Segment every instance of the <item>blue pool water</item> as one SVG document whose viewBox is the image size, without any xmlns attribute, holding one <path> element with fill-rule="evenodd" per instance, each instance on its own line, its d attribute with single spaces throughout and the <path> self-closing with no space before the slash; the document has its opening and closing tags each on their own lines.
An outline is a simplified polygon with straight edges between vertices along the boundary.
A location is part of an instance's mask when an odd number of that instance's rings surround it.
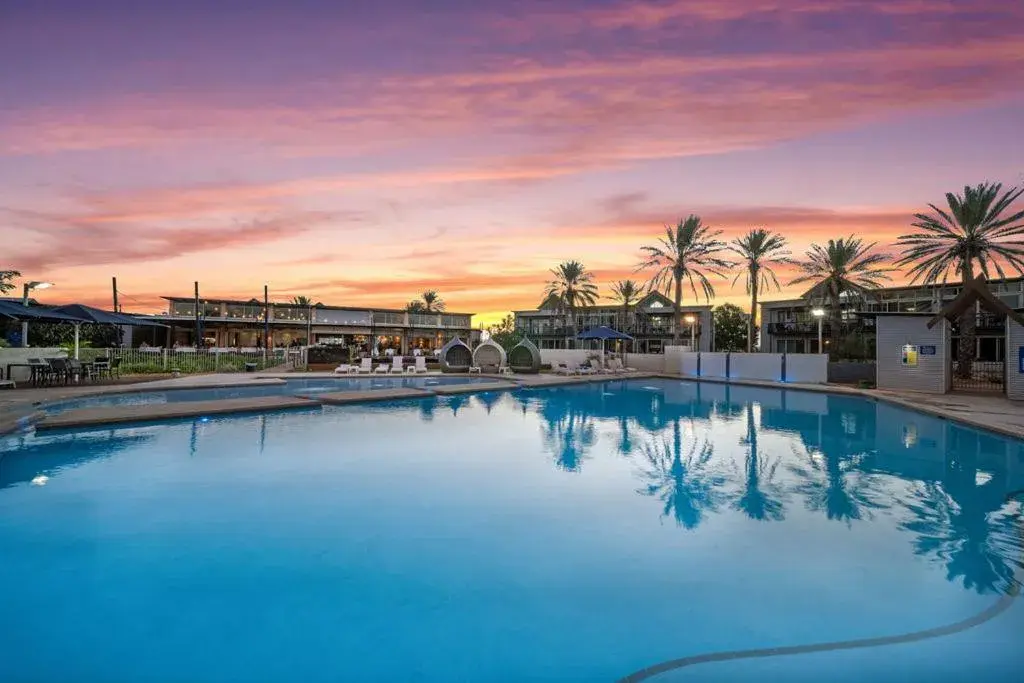
<svg viewBox="0 0 1024 683">
<path fill-rule="evenodd" d="M 10 437 L 0 443 L 0 681 L 22 682 L 531 681 L 615 681 L 660 662 L 706 653 L 898 635 L 959 622 L 997 605 L 998 613 L 974 626 L 942 637 L 886 646 L 699 664 L 654 675 L 648 681 L 1017 681 L 1024 661 L 1024 604 L 1010 599 L 1022 580 L 1021 506 L 1005 497 L 1024 486 L 1024 444 L 883 404 L 850 397 L 660 380 L 643 380 L 328 408 L 322 411 L 245 416 Z"/>
<path fill-rule="evenodd" d="M 103 394 L 59 401 L 42 407 L 45 412 L 52 414 L 83 408 L 186 402 L 204 400 L 259 397 L 266 396 L 285 396 L 333 392 L 362 391 L 402 387 L 427 388 L 431 386 L 469 384 L 494 381 L 486 378 L 463 376 L 369 376 L 357 377 L 288 379 L 279 384 L 258 384 L 227 387 L 139 391 L 114 394 Z"/>
</svg>

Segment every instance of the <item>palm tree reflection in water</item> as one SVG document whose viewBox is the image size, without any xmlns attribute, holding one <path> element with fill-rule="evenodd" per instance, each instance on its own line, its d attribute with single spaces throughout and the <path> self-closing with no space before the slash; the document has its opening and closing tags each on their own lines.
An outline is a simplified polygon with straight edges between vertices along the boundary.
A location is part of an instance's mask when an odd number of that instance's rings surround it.
<svg viewBox="0 0 1024 683">
<path fill-rule="evenodd" d="M 784 517 L 784 502 L 787 494 L 783 486 L 775 478 L 779 463 L 779 458 L 767 459 L 759 451 L 759 435 L 754 413 L 754 403 L 749 403 L 746 407 L 746 433 L 740 443 L 746 447 L 744 466 L 744 483 L 742 492 L 733 505 L 751 519 L 763 521 L 782 521 Z"/>
<path fill-rule="evenodd" d="M 694 529 L 704 520 L 706 512 L 716 512 L 725 498 L 724 487 L 726 477 L 713 471 L 713 460 L 714 452 L 712 444 L 706 437 L 701 440 L 691 439 L 686 445 L 685 456 L 679 418 L 672 422 L 672 439 L 653 440 L 644 445 L 641 452 L 645 463 L 638 474 L 648 484 L 637 490 L 640 494 L 659 498 L 663 504 L 662 518 L 672 517 L 678 525 L 688 529 Z"/>
<path fill-rule="evenodd" d="M 565 471 L 578 472 L 584 459 L 588 457 L 587 452 L 596 442 L 593 418 L 583 410 L 577 409 L 572 402 L 564 400 L 550 400 L 543 403 L 540 412 L 543 421 L 542 430 L 544 444 L 552 452 L 557 466 Z"/>
<path fill-rule="evenodd" d="M 846 522 L 848 526 L 853 521 L 871 517 L 871 511 L 888 507 L 877 500 L 873 490 L 871 476 L 857 470 L 855 460 L 828 450 L 811 450 L 807 448 L 801 458 L 805 463 L 791 465 L 790 470 L 802 480 L 795 488 L 796 492 L 804 496 L 807 509 L 813 511 L 824 511 L 828 519 Z"/>
</svg>

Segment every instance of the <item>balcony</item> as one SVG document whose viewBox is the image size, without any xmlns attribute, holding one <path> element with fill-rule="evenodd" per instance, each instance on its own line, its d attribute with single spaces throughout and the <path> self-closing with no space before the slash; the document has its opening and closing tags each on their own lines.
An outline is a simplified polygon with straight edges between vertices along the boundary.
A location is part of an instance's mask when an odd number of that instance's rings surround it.
<svg viewBox="0 0 1024 683">
<path fill-rule="evenodd" d="M 776 322 L 767 324 L 766 329 L 767 333 L 776 336 L 816 336 L 818 332 L 818 322 Z M 873 320 L 843 321 L 840 326 L 840 334 L 846 334 L 865 330 L 870 331 L 874 329 Z M 832 336 L 832 322 L 824 321 L 822 325 L 822 335 L 826 337 Z"/>
<path fill-rule="evenodd" d="M 581 326 L 576 329 L 562 327 L 521 325 L 515 328 L 528 336 L 537 338 L 544 337 L 566 338 L 575 336 L 579 332 L 592 326 Z M 623 328 L 615 327 L 612 328 L 637 338 L 668 338 L 673 336 L 674 325 L 646 325 L 641 323 Z M 690 325 L 684 323 L 681 328 L 681 336 L 687 339 L 691 332 Z M 702 332 L 702 325 L 696 324 L 695 335 L 700 336 Z"/>
</svg>

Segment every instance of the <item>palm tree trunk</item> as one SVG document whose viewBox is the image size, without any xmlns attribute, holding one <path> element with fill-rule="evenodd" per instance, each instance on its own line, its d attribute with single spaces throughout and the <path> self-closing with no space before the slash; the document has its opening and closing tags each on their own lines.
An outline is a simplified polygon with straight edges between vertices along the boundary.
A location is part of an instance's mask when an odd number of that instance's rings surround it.
<svg viewBox="0 0 1024 683">
<path fill-rule="evenodd" d="M 840 333 L 841 323 L 841 297 L 839 291 L 833 293 L 831 307 L 830 322 L 831 328 L 830 332 L 831 342 L 831 348 L 829 354 L 830 360 L 837 360 L 837 356 L 841 332 Z M 824 353 L 824 349 L 819 349 L 819 353 Z"/>
<path fill-rule="evenodd" d="M 675 277 L 675 294 L 674 298 L 675 312 L 675 319 L 673 328 L 673 344 L 677 346 L 680 345 L 682 317 L 681 305 L 682 297 L 682 286 L 681 277 Z"/>
<path fill-rule="evenodd" d="M 755 340 L 757 308 L 758 304 L 758 291 L 757 272 L 751 269 L 751 305 L 750 316 L 748 322 L 748 331 L 747 352 L 753 352 Z"/>
<path fill-rule="evenodd" d="M 975 354 L 976 338 L 976 312 L 973 304 L 969 309 L 962 314 L 959 320 L 959 341 L 957 358 L 958 362 L 958 370 L 957 375 L 961 378 L 969 380 L 972 376 L 972 367 Z M 964 265 L 962 272 L 963 283 L 965 287 L 973 278 L 973 265 L 968 260 Z"/>
</svg>

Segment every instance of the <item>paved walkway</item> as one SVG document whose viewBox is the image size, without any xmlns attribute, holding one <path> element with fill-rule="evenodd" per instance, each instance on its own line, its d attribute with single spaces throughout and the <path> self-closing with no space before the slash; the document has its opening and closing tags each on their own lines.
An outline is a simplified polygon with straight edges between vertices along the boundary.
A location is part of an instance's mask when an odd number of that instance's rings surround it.
<svg viewBox="0 0 1024 683">
<path fill-rule="evenodd" d="M 701 378 L 702 382 L 717 382 L 777 389 L 799 390 L 861 396 L 876 400 L 881 400 L 1017 438 L 1024 438 L 1024 403 L 997 396 L 955 394 L 942 395 L 862 389 L 847 386 L 786 383 L 766 381 Z M 126 378 L 115 384 L 8 390 L 0 391 L 0 433 L 11 430 L 20 419 L 33 414 L 39 403 L 92 394 L 138 391 L 228 387 L 283 383 L 284 379 L 311 379 L 337 376 L 331 373 L 264 373 L 254 374 L 222 374 L 190 375 L 152 380 L 146 377 Z M 650 373 L 631 373 L 620 375 L 568 376 L 548 374 L 524 375 L 481 375 L 494 383 L 443 388 L 439 393 L 469 392 L 508 388 L 516 385 L 528 387 L 546 387 L 607 381 L 611 379 L 660 377 L 670 379 L 695 380 L 677 375 L 661 375 Z"/>
</svg>

